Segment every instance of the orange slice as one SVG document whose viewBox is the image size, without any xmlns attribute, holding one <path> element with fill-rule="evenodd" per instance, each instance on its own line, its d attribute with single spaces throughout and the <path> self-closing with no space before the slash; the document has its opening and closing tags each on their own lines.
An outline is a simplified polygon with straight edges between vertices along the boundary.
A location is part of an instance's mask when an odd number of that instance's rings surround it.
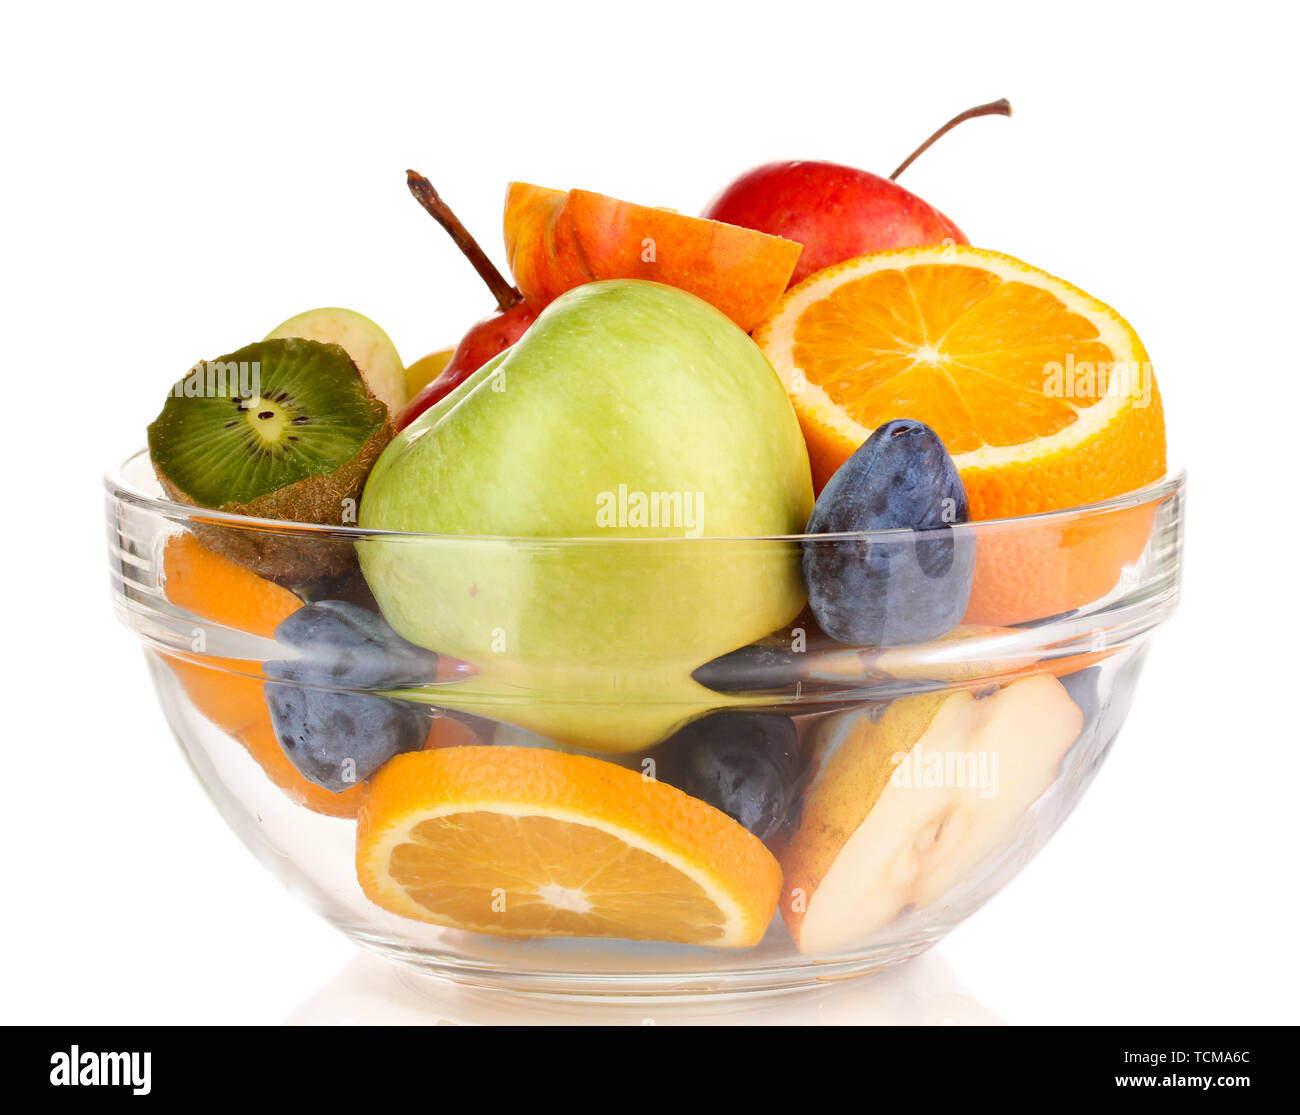
<svg viewBox="0 0 1300 1115">
<path fill-rule="evenodd" d="M 207 620 L 265 638 L 271 638 L 279 624 L 302 606 L 302 601 L 292 592 L 207 548 L 191 534 L 177 534 L 168 539 L 163 552 L 162 565 L 165 591 L 168 601 Z"/>
<path fill-rule="evenodd" d="M 379 906 L 402 916 L 451 927 L 501 935 L 630 938 L 730 947 L 747 947 L 759 942 L 776 909 L 781 883 L 780 867 L 761 841 L 724 814 L 666 784 L 643 779 L 640 773 L 592 758 L 541 749 L 505 746 L 446 748 L 398 755 L 371 779 L 358 817 L 357 870 L 362 891 Z"/>
<path fill-rule="evenodd" d="M 303 605 L 297 595 L 211 550 L 189 534 L 177 534 L 167 540 L 162 557 L 163 589 L 168 601 L 202 620 L 270 639 L 279 623 Z M 162 655 L 180 678 L 192 702 L 204 716 L 227 733 L 238 737 L 247 731 L 271 727 L 263 693 L 260 664 L 199 653 L 193 655 L 171 652 Z"/>
<path fill-rule="evenodd" d="M 1093 503 L 1143 486 L 1163 476 L 1166 465 L 1163 409 L 1148 355 L 1133 328 L 1114 310 L 1064 281 L 1008 256 L 968 246 L 930 246 L 870 254 L 818 272 L 787 293 L 754 336 L 787 387 L 807 440 L 816 490 L 882 424 L 897 417 L 923 420 L 941 436 L 963 477 L 973 519 L 995 519 Z M 1124 525 L 1105 523 L 1035 541 L 1019 530 L 980 548 L 969 623 L 1008 624 L 1068 610 L 1106 593 L 1145 544 L 1151 516 L 1145 513 L 1121 516 Z"/>
</svg>

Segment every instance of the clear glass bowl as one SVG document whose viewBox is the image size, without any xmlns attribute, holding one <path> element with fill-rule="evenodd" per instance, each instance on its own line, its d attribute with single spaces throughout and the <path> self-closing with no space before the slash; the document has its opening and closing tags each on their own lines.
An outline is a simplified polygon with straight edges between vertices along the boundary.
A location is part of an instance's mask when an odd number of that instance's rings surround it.
<svg viewBox="0 0 1300 1115">
<path fill-rule="evenodd" d="M 187 507 L 161 498 L 146 455 L 137 453 L 106 481 L 110 564 L 117 615 L 142 641 L 166 716 L 201 782 L 227 822 L 269 870 L 357 943 L 407 965 L 476 986 L 554 993 L 651 995 L 785 989 L 867 973 L 924 951 L 1000 890 L 1047 841 L 1081 798 L 1126 716 L 1151 633 L 1175 608 L 1180 585 L 1184 478 L 1181 474 L 1095 506 L 954 527 L 954 537 L 975 547 L 975 582 L 964 624 L 932 643 L 884 648 L 845 646 L 822 634 L 807 609 L 775 633 L 762 630 L 773 610 L 754 594 L 796 585 L 804 539 L 510 539 L 380 533 L 251 519 Z M 433 704 L 444 743 L 564 749 L 644 773 L 672 731 L 722 708 L 789 718 L 798 733 L 797 762 L 781 812 L 763 840 L 784 871 L 781 903 L 757 946 L 728 948 L 621 939 L 500 936 L 447 928 L 391 913 L 368 900 L 357 881 L 355 812 L 368 787 L 335 794 L 305 781 L 277 746 L 264 702 L 265 663 L 293 656 L 255 623 L 220 622 L 167 580 L 166 547 L 186 534 L 199 545 L 234 555 L 310 599 L 343 598 L 378 610 L 356 560 L 408 589 L 393 625 L 441 654 L 437 668 L 387 696 Z M 892 531 L 819 539 L 819 546 L 889 545 L 907 561 L 921 536 Z M 922 734 L 907 732 L 922 712 Z"/>
</svg>

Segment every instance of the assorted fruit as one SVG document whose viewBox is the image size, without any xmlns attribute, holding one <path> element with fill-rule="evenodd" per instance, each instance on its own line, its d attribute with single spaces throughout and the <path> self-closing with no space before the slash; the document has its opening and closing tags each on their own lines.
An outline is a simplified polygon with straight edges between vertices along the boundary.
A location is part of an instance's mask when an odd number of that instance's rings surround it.
<svg viewBox="0 0 1300 1115">
<path fill-rule="evenodd" d="M 898 416 L 926 422 L 942 440 L 961 476 L 972 520 L 998 519 L 1090 504 L 1159 480 L 1166 470 L 1164 413 L 1148 355 L 1134 330 L 1114 310 L 1063 281 L 1004 255 L 972 247 L 943 245 L 874 253 L 819 272 L 786 295 L 770 319 L 753 335 L 787 388 L 807 442 L 815 487 L 820 492 L 873 431 Z M 987 536 L 977 552 L 967 622 L 1010 625 L 1068 611 L 1106 594 L 1145 546 L 1151 522 L 1138 510 L 1127 532 L 1108 524 L 1098 537 L 1073 526 L 1070 538 Z"/>
<path fill-rule="evenodd" d="M 160 565 L 167 603 L 217 636 L 261 648 L 233 658 L 199 645 L 158 651 L 199 713 L 238 741 L 293 803 L 355 824 L 360 892 L 387 913 L 460 930 L 514 936 L 616 937 L 735 948 L 756 945 L 779 918 L 798 950 L 823 956 L 859 946 L 900 917 L 953 900 L 964 880 L 1010 845 L 1086 725 L 1103 714 L 1095 655 L 1056 665 L 998 653 L 944 655 L 1105 597 L 1148 541 L 1149 509 L 1029 531 L 976 532 L 973 523 L 1093 503 L 1146 485 L 1165 473 L 1163 412 L 1142 341 L 1115 311 L 1052 275 L 970 243 L 946 215 L 894 182 L 892 178 L 825 162 L 777 162 L 740 176 L 697 217 L 588 192 L 511 183 L 503 217 L 508 281 L 424 177 L 408 171 L 408 189 L 456 243 L 491 292 L 497 308 L 450 345 L 406 366 L 380 326 L 354 311 L 327 307 L 291 317 L 262 340 L 196 366 L 172 388 L 147 440 L 158 482 L 171 500 L 210 511 L 167 540 Z M 1010 113 L 1000 101 L 962 113 L 921 146 L 968 117 Z"/>
<path fill-rule="evenodd" d="M 789 293 L 754 337 L 786 385 L 808 442 L 815 486 L 819 491 L 872 431 L 895 417 L 915 418 L 932 427 L 952 455 L 965 484 L 973 519 L 994 519 L 1089 503 L 1141 486 L 1164 474 L 1164 416 L 1153 380 L 1145 393 L 1114 389 L 1106 379 L 1107 367 L 1149 376 L 1150 359 L 1132 327 L 1112 309 L 1061 280 L 1010 257 L 970 246 L 941 246 L 874 253 L 820 272 Z M 1052 391 L 1051 367 L 1080 368 L 1080 379 Z M 1085 365 L 1101 378 L 1090 383 L 1082 379 Z"/>
</svg>

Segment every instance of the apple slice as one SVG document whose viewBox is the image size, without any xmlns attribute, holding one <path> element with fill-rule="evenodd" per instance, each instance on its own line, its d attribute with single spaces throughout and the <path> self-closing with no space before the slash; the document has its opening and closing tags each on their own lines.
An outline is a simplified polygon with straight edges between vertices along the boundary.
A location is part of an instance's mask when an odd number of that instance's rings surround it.
<svg viewBox="0 0 1300 1115">
<path fill-rule="evenodd" d="M 859 710 L 835 718 L 817 748 L 817 772 L 806 791 L 800 823 L 781 857 L 785 878 L 782 912 L 797 947 L 806 954 L 827 954 L 858 945 L 906 911 L 930 907 L 967 879 L 985 858 L 1004 847 L 1018 820 L 1055 780 L 1060 762 L 1079 734 L 1083 716 L 1060 682 L 1045 674 L 1019 680 L 979 699 L 964 689 L 895 700 L 877 720 Z"/>
<path fill-rule="evenodd" d="M 507 260 L 524 300 L 541 308 L 566 291 L 587 282 L 610 279 L 644 279 L 678 287 L 708 301 L 747 333 L 765 319 L 786 287 L 803 248 L 795 242 L 756 231 L 654 207 L 633 204 L 586 190 L 560 191 L 514 181 L 508 188 L 504 220 Z"/>
</svg>

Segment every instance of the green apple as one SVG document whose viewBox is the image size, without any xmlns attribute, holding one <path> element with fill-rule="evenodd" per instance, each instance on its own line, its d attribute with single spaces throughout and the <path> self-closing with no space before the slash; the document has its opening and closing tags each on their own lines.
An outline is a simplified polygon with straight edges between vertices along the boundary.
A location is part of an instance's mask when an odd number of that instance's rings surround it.
<svg viewBox="0 0 1300 1115">
<path fill-rule="evenodd" d="M 344 308 L 329 307 L 306 311 L 283 322 L 267 335 L 267 339 L 296 338 L 336 344 L 343 348 L 356 364 L 372 393 L 384 403 L 394 417 L 404 408 L 408 400 L 406 370 L 392 340 L 375 322 L 361 314 Z"/>
<path fill-rule="evenodd" d="M 770 705 L 761 695 L 724 695 L 704 688 L 681 670 L 647 671 L 620 671 L 607 663 L 595 663 L 585 672 L 490 670 L 458 683 L 422 690 L 402 690 L 402 696 L 523 728 L 565 748 L 600 754 L 644 754 L 683 726 L 705 714 L 722 709 Z"/>
<path fill-rule="evenodd" d="M 395 438 L 373 469 L 363 495 L 358 521 L 363 528 L 464 536 L 425 541 L 380 539 L 358 546 L 364 574 L 391 625 L 408 640 L 476 664 L 478 699 L 510 692 L 529 728 L 591 748 L 624 749 L 645 745 L 688 717 L 727 700 L 693 683 L 692 669 L 790 622 L 805 602 L 796 544 L 766 539 L 803 531 L 813 503 L 808 456 L 792 407 L 774 371 L 748 336 L 707 303 L 675 288 L 631 279 L 587 284 L 557 299 L 522 338 Z"/>
</svg>

